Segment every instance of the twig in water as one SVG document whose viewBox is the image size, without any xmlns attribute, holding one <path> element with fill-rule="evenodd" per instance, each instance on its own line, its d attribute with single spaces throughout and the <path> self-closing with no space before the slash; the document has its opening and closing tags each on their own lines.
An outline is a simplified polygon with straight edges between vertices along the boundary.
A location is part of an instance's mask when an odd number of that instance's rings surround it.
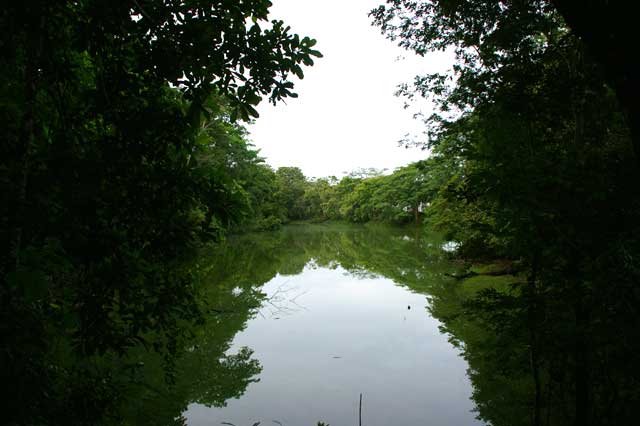
<svg viewBox="0 0 640 426">
<path fill-rule="evenodd" d="M 360 393 L 359 411 L 359 426 L 362 426 L 362 393 Z"/>
<path fill-rule="evenodd" d="M 297 299 L 308 292 L 300 292 L 292 297 L 288 297 L 290 293 L 297 290 L 296 286 L 288 287 L 290 279 L 279 285 L 277 289 L 262 302 L 259 312 L 264 319 L 264 316 L 261 311 L 265 310 L 271 318 L 291 315 L 301 310 L 309 310 L 297 303 Z"/>
</svg>

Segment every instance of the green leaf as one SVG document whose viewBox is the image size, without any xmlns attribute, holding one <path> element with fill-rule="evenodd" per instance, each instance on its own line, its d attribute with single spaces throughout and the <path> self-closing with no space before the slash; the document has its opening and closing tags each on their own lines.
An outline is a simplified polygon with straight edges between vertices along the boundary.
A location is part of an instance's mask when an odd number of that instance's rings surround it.
<svg viewBox="0 0 640 426">
<path fill-rule="evenodd" d="M 48 288 L 47 276 L 42 271 L 34 270 L 28 270 L 24 271 L 19 271 L 8 274 L 7 280 L 10 287 L 14 288 L 23 293 L 24 297 L 27 302 L 34 302 L 43 298 L 46 296 Z"/>
</svg>

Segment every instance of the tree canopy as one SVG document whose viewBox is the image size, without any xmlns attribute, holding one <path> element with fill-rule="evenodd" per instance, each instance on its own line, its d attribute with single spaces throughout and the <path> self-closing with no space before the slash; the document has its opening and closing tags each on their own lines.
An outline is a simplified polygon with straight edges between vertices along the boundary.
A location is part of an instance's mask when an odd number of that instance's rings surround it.
<svg viewBox="0 0 640 426">
<path fill-rule="evenodd" d="M 373 21 L 389 38 L 422 55 L 434 50 L 455 49 L 454 75 L 424 75 L 400 90 L 405 96 L 426 96 L 435 100 L 439 111 L 427 120 L 429 127 L 428 139 L 416 141 L 433 149 L 433 156 L 428 160 L 438 171 L 440 187 L 426 212 L 427 220 L 460 244 L 459 253 L 468 258 L 509 258 L 521 263 L 528 278 L 511 293 L 488 291 L 468 311 L 485 319 L 486 326 L 496 330 L 498 341 L 511 341 L 516 334 L 528 347 L 528 356 L 509 368 L 528 372 L 534 384 L 532 392 L 523 394 L 521 404 L 530 408 L 530 424 L 618 424 L 631 421 L 632 416 L 626 409 L 638 399 L 638 372 L 609 361 L 612 354 L 628 366 L 637 349 L 613 341 L 637 342 L 637 321 L 627 322 L 633 310 L 620 305 L 621 300 L 638 300 L 632 283 L 637 281 L 637 223 L 640 216 L 637 161 L 626 103 L 596 48 L 571 31 L 572 19 L 563 20 L 568 2 L 537 0 L 496 2 L 445 0 L 421 1 L 390 0 L 370 13 Z M 603 27 L 594 29 L 590 37 L 608 31 L 613 3 L 605 8 Z M 595 17 L 595 1 L 577 15 Z M 491 418 L 492 424 L 514 424 L 511 418 Z M 599 26 L 592 21 L 583 31 Z"/>
<path fill-rule="evenodd" d="M 217 240 L 250 214 L 261 215 L 256 209 L 266 189 L 254 178 L 272 173 L 247 142 L 243 130 L 233 121 L 258 116 L 254 108 L 263 97 L 275 102 L 294 96 L 292 77 L 303 78 L 303 66 L 313 65 L 315 39 L 298 36 L 280 20 L 267 21 L 270 1 L 113 1 L 91 0 L 71 2 L 29 1 L 7 4 L 0 13 L 0 49 L 2 146 L 0 164 L 0 234 L 4 242 L 0 253 L 2 342 L 0 352 L 3 388 L 13 390 L 2 398 L 6 422 L 26 424 L 96 424 L 115 414 L 112 404 L 118 378 L 104 375 L 110 360 L 142 346 L 165 353 L 168 365 L 172 355 L 182 351 L 180 342 L 189 333 L 184 323 L 202 321 L 196 286 L 196 272 L 190 262 L 199 246 L 207 240 Z M 79 410 L 78 403 L 92 409 Z"/>
</svg>

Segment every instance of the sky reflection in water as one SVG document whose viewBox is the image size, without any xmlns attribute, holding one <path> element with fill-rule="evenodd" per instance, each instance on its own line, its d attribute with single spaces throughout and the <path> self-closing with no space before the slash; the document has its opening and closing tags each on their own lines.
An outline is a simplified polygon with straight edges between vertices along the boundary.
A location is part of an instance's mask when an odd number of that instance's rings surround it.
<svg viewBox="0 0 640 426">
<path fill-rule="evenodd" d="M 263 367 L 258 382 L 250 384 L 242 398 L 228 401 L 227 408 L 212 408 L 192 403 L 185 414 L 190 426 L 213 425 L 229 422 L 237 426 L 249 426 L 260 420 L 261 425 L 274 424 L 315 426 L 319 420 L 335 426 L 358 424 L 358 397 L 363 393 L 363 424 L 370 426 L 381 425 L 414 425 L 447 426 L 480 424 L 474 417 L 470 383 L 466 375 L 466 363 L 438 328 L 439 322 L 430 316 L 425 308 L 428 302 L 426 296 L 396 285 L 389 279 L 369 274 L 351 274 L 339 266 L 334 269 L 319 267 L 313 261 L 308 263 L 302 272 L 293 276 L 278 275 L 264 285 L 263 291 L 272 298 L 236 337 L 230 352 L 234 352 L 244 346 L 250 347 Z"/>
</svg>

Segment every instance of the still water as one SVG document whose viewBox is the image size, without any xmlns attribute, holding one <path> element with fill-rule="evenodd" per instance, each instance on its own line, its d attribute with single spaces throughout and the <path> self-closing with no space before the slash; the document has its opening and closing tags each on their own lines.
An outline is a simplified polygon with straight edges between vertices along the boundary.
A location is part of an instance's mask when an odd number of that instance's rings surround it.
<svg viewBox="0 0 640 426">
<path fill-rule="evenodd" d="M 222 392 L 217 400 L 193 400 L 182 415 L 187 424 L 195 426 L 230 424 L 237 426 L 266 425 L 315 426 L 320 420 L 333 426 L 358 425 L 359 397 L 362 393 L 362 425 L 410 425 L 450 426 L 482 424 L 475 417 L 471 383 L 467 376 L 467 364 L 447 335 L 441 332 L 441 323 L 430 314 L 431 291 L 441 291 L 447 284 L 446 272 L 451 269 L 439 242 L 426 238 L 420 230 L 348 226 L 300 225 L 275 232 L 245 236 L 231 241 L 217 257 L 209 285 L 228 289 L 228 299 L 218 300 L 226 306 L 249 306 L 235 336 L 230 339 L 224 357 L 237 357 L 252 365 L 243 378 L 244 384 L 229 397 Z M 217 315 L 224 316 L 224 310 L 218 309 Z"/>
</svg>

